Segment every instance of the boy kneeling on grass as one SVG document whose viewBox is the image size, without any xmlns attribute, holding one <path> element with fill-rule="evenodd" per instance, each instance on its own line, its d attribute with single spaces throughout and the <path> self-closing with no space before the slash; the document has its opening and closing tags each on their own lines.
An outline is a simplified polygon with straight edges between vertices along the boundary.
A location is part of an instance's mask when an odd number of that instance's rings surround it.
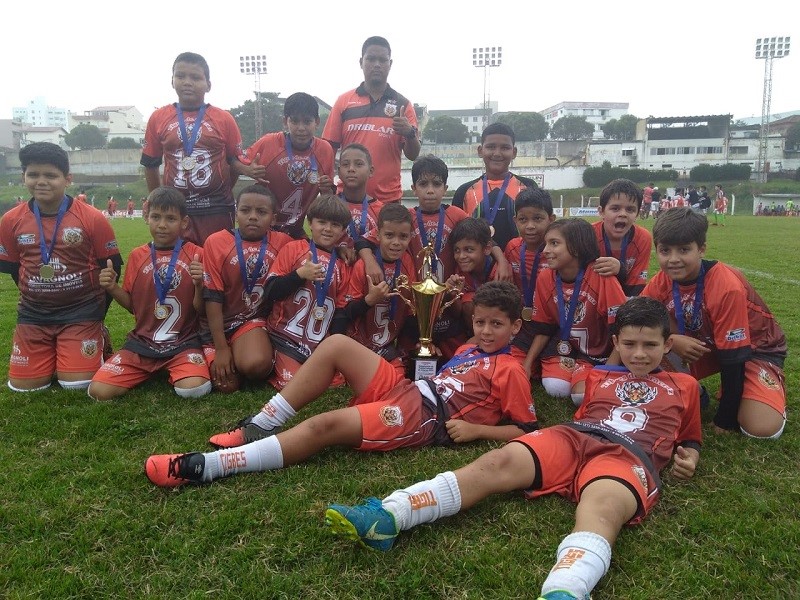
<svg viewBox="0 0 800 600">
<path fill-rule="evenodd" d="M 687 480 L 694 474 L 699 458 L 701 435 L 698 382 L 686 374 L 661 371 L 658 365 L 669 347 L 670 324 L 666 308 L 654 299 L 635 297 L 621 306 L 612 327 L 614 344 L 625 367 L 597 366 L 589 373 L 584 401 L 575 414 L 573 421 L 522 435 L 501 448 L 490 451 L 467 466 L 392 493 L 382 501 L 371 497 L 359 506 L 329 505 L 325 520 L 334 533 L 358 542 L 365 547 L 386 551 L 392 547 L 400 531 L 462 512 L 490 495 L 522 490 L 529 499 L 555 492 L 577 503 L 574 529 L 558 546 L 556 563 L 542 586 L 541 597 L 547 600 L 589 599 L 589 594 L 609 568 L 612 546 L 624 524 L 637 524 L 655 506 L 661 487 L 659 472 L 673 459 L 672 476 Z"/>
</svg>

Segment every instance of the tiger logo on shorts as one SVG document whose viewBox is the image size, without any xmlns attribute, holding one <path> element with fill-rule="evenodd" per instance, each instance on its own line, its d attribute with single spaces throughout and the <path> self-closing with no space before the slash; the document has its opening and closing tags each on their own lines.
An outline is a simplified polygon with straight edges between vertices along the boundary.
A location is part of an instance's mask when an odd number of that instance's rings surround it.
<svg viewBox="0 0 800 600">
<path fill-rule="evenodd" d="M 62 236 L 62 240 L 65 244 L 70 245 L 77 245 L 83 242 L 83 233 L 81 228 L 73 227 L 68 227 L 63 230 Z"/>
<path fill-rule="evenodd" d="M 758 379 L 761 384 L 765 387 L 771 390 L 777 390 L 779 387 L 779 383 L 764 367 L 759 369 Z"/>
<path fill-rule="evenodd" d="M 294 185 L 299 186 L 303 185 L 307 181 L 310 170 L 307 164 L 303 161 L 294 160 L 288 162 L 287 169 L 287 177 Z"/>
<path fill-rule="evenodd" d="M 657 392 L 656 388 L 652 388 L 642 381 L 630 381 L 620 384 L 615 387 L 615 396 L 625 405 L 635 405 L 648 403 L 656 398 Z"/>
<path fill-rule="evenodd" d="M 647 479 L 647 475 L 645 469 L 641 466 L 637 465 L 633 465 L 631 468 L 633 472 L 638 478 L 644 489 L 645 493 L 649 493 L 649 488 Z"/>
<path fill-rule="evenodd" d="M 91 339 L 87 340 L 82 340 L 81 345 L 81 354 L 86 358 L 91 358 L 97 355 L 98 349 L 98 345 L 97 340 Z"/>
<path fill-rule="evenodd" d="M 401 409 L 396 406 L 385 406 L 380 409 L 379 417 L 383 424 L 388 427 L 399 427 L 403 425 L 403 415 Z"/>
<path fill-rule="evenodd" d="M 187 360 L 191 363 L 197 365 L 202 365 L 205 361 L 203 355 L 199 353 L 189 353 L 187 356 Z"/>
</svg>

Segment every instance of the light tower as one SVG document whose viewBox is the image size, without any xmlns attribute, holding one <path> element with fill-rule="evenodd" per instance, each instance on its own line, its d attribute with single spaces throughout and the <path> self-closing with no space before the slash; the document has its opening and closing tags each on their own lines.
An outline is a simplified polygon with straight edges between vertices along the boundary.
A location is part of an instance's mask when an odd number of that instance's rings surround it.
<svg viewBox="0 0 800 600">
<path fill-rule="evenodd" d="M 502 47 L 497 46 L 491 47 L 475 47 L 472 52 L 473 66 L 484 69 L 483 109 L 484 113 L 483 118 L 483 125 L 484 129 L 489 123 L 490 117 L 490 110 L 489 105 L 490 101 L 489 78 L 489 70 L 493 67 L 499 67 L 502 62 Z"/>
<path fill-rule="evenodd" d="M 780 58 L 789 55 L 790 45 L 790 36 L 778 37 L 758 38 L 756 42 L 755 58 L 765 60 L 764 82 L 762 106 L 762 112 L 759 143 L 759 151 L 757 165 L 757 178 L 759 182 L 766 182 L 768 178 L 768 168 L 767 157 L 770 115 L 772 88 L 772 79 L 773 59 Z"/>
<path fill-rule="evenodd" d="M 261 85 L 261 75 L 267 74 L 267 68 L 266 55 L 246 55 L 240 57 L 240 73 L 254 76 L 256 101 L 255 108 L 255 140 L 259 139 L 262 134 L 262 128 L 263 122 L 262 118 L 260 97 Z"/>
</svg>

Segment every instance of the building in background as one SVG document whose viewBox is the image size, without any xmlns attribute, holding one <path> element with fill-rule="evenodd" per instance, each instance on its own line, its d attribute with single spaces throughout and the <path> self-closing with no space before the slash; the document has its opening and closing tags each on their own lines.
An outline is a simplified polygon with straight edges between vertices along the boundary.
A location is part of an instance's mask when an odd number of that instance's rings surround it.
<svg viewBox="0 0 800 600">
<path fill-rule="evenodd" d="M 144 142 L 145 124 L 142 113 L 133 105 L 125 106 L 98 106 L 81 114 L 73 113 L 69 114 L 68 131 L 80 124 L 90 124 L 96 126 L 106 137 L 107 141 L 116 138 L 129 138 L 140 144 Z"/>
<path fill-rule="evenodd" d="M 565 101 L 539 111 L 544 117 L 551 129 L 555 122 L 564 117 L 569 116 L 585 117 L 588 123 L 594 126 L 593 139 L 604 139 L 604 134 L 601 127 L 613 119 L 618 119 L 628 113 L 629 103 L 617 102 L 577 102 Z"/>
<path fill-rule="evenodd" d="M 69 111 L 64 108 L 48 106 L 45 98 L 40 96 L 29 102 L 26 106 L 20 107 L 13 107 L 12 112 L 12 119 L 20 122 L 24 124 L 36 127 L 57 127 L 68 128 L 68 119 Z"/>
</svg>

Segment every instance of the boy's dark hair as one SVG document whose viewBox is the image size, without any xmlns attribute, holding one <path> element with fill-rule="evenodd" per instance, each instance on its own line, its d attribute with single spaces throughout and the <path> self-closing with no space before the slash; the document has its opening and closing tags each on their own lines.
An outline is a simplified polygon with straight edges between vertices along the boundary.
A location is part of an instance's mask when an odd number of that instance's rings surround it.
<svg viewBox="0 0 800 600">
<path fill-rule="evenodd" d="M 708 228 L 708 221 L 705 215 L 698 213 L 688 207 L 672 208 L 658 218 L 653 227 L 653 240 L 656 247 L 660 244 L 671 245 L 684 245 L 696 242 L 699 248 L 706 244 L 706 236 Z"/>
<path fill-rule="evenodd" d="M 307 217 L 309 224 L 313 218 L 325 220 L 340 224 L 343 227 L 347 227 L 352 218 L 349 210 L 345 204 L 337 195 L 319 195 L 311 204 L 307 213 Z"/>
<path fill-rule="evenodd" d="M 481 135 L 481 144 L 485 141 L 486 137 L 493 134 L 504 135 L 511 137 L 512 145 L 515 144 L 515 135 L 513 130 L 508 124 L 497 122 L 489 125 L 484 129 Z"/>
<path fill-rule="evenodd" d="M 24 174 L 30 164 L 40 164 L 51 165 L 59 169 L 65 176 L 69 175 L 70 170 L 69 165 L 69 159 L 67 153 L 58 145 L 48 142 L 36 142 L 23 147 L 19 152 L 19 160 Z"/>
<path fill-rule="evenodd" d="M 448 238 L 447 242 L 451 247 L 455 247 L 456 243 L 466 239 L 474 241 L 483 246 L 489 245 L 492 237 L 490 229 L 487 221 L 481 218 L 468 217 L 460 221 L 456 224 Z"/>
<path fill-rule="evenodd" d="M 173 63 L 172 68 L 174 72 L 175 65 L 179 62 L 183 62 L 198 65 L 202 68 L 207 82 L 210 82 L 210 72 L 208 64 L 205 58 L 199 54 L 191 52 L 183 52 L 177 56 Z"/>
<path fill-rule="evenodd" d="M 629 299 L 619 307 L 616 313 L 615 321 L 610 328 L 610 332 L 614 335 L 619 335 L 620 330 L 625 326 L 629 326 L 637 328 L 648 327 L 659 329 L 664 339 L 668 339 L 671 333 L 669 315 L 665 305 L 650 297 L 638 296 Z"/>
<path fill-rule="evenodd" d="M 516 214 L 522 209 L 529 207 L 537 208 L 546 212 L 549 216 L 553 215 L 552 199 L 548 191 L 541 188 L 526 188 L 519 193 L 516 198 L 514 204 Z"/>
<path fill-rule="evenodd" d="M 378 229 L 381 229 L 385 223 L 389 222 L 394 223 L 407 223 L 413 226 L 413 221 L 410 211 L 399 202 L 394 202 L 386 204 L 382 207 L 378 215 L 377 223 Z"/>
<path fill-rule="evenodd" d="M 627 179 L 620 178 L 609 182 L 601 191 L 599 199 L 599 206 L 605 208 L 612 196 L 619 194 L 628 196 L 628 198 L 635 199 L 638 208 L 641 209 L 643 197 L 643 190 L 635 183 Z"/>
<path fill-rule="evenodd" d="M 236 205 L 238 206 L 240 197 L 245 194 L 255 194 L 268 197 L 270 199 L 271 211 L 275 211 L 277 202 L 273 192 L 267 187 L 261 184 L 253 184 L 248 186 L 247 186 L 239 191 L 236 197 Z"/>
<path fill-rule="evenodd" d="M 149 204 L 149 210 L 152 211 L 156 209 L 167 210 L 173 208 L 177 210 L 182 218 L 187 215 L 186 200 L 182 193 L 174 188 L 163 186 L 155 188 L 148 196 Z"/>
<path fill-rule="evenodd" d="M 391 48 L 389 42 L 384 38 L 380 36 L 371 36 L 366 39 L 362 46 L 361 56 L 363 57 L 366 51 L 369 46 L 378 46 L 386 48 L 388 51 L 391 58 Z"/>
<path fill-rule="evenodd" d="M 371 154 L 367 147 L 362 144 L 358 143 L 351 143 L 346 146 L 342 149 L 340 153 L 340 157 L 346 150 L 351 149 L 360 151 L 365 154 L 368 163 L 371 167 L 373 165 L 372 158 Z"/>
<path fill-rule="evenodd" d="M 438 176 L 446 185 L 448 176 L 448 169 L 443 160 L 437 157 L 432 154 L 428 154 L 417 158 L 412 165 L 412 183 L 414 184 L 424 175 L 431 175 Z"/>
<path fill-rule="evenodd" d="M 522 304 L 521 296 L 518 288 L 510 282 L 504 281 L 490 281 L 479 286 L 473 298 L 473 306 L 481 306 L 489 308 L 495 307 L 501 310 L 513 322 L 521 318 Z"/>
<path fill-rule="evenodd" d="M 589 263 L 595 260 L 599 257 L 599 250 L 594 230 L 592 226 L 586 221 L 580 218 L 575 217 L 571 218 L 561 218 L 550 223 L 545 231 L 545 236 L 550 232 L 554 230 L 560 230 L 570 254 L 578 259 L 581 269 L 585 268 Z"/>
<path fill-rule="evenodd" d="M 319 119 L 319 105 L 316 99 L 309 94 L 302 92 L 296 92 L 288 97 L 285 101 L 283 111 L 284 117 L 300 117 L 309 116 L 315 119 Z"/>
</svg>

